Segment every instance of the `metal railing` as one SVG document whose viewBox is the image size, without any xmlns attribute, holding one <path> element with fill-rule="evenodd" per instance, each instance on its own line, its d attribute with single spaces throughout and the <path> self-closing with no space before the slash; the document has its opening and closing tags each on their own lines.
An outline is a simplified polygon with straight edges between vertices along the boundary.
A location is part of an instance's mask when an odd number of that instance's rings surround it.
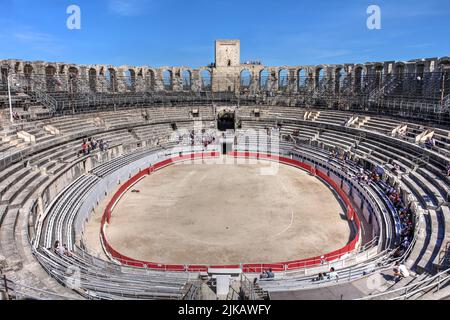
<svg viewBox="0 0 450 320">
<path fill-rule="evenodd" d="M 4 292 L 5 296 L 7 300 L 40 300 L 44 299 L 59 300 L 76 300 L 72 297 L 63 295 L 55 293 L 50 291 L 37 288 L 18 283 L 11 280 L 6 277 L 6 275 L 0 275 L 0 292 Z"/>
<path fill-rule="evenodd" d="M 431 277 L 418 282 L 414 282 L 411 284 L 397 289 L 391 290 L 381 293 L 367 296 L 355 300 L 364 300 L 379 299 L 384 297 L 388 297 L 392 300 L 405 300 L 418 294 L 422 292 L 431 290 L 435 287 L 438 291 L 445 285 L 450 281 L 450 268 Z"/>
</svg>

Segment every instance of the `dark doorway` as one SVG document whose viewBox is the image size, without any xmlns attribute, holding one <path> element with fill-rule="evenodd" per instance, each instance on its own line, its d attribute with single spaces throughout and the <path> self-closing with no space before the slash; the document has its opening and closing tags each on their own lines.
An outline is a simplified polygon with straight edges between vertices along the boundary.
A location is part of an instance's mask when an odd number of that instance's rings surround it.
<svg viewBox="0 0 450 320">
<path fill-rule="evenodd" d="M 231 130 L 235 130 L 235 116 L 234 112 L 224 112 L 218 115 L 218 130 L 221 131 Z"/>
<path fill-rule="evenodd" d="M 231 143 L 223 142 L 222 145 L 222 154 L 225 155 L 229 152 L 233 151 L 233 144 Z"/>
</svg>

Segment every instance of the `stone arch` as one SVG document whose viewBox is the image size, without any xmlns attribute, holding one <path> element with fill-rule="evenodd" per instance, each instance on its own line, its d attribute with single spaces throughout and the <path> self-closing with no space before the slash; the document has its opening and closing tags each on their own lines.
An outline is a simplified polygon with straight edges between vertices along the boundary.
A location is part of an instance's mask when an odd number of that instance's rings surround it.
<svg viewBox="0 0 450 320">
<path fill-rule="evenodd" d="M 341 90 L 341 86 L 344 76 L 343 77 L 343 72 L 344 68 L 340 66 L 339 66 L 335 68 L 334 72 L 335 94 L 339 94 Z"/>
<path fill-rule="evenodd" d="M 425 64 L 422 62 L 418 63 L 417 63 L 415 67 L 415 73 L 416 79 L 418 79 L 419 80 L 424 78 L 425 70 Z"/>
<path fill-rule="evenodd" d="M 376 87 L 380 87 L 382 84 L 383 83 L 384 69 L 383 65 L 379 64 L 374 66 L 374 76 L 373 74 L 374 80 L 374 84 Z"/>
<path fill-rule="evenodd" d="M 355 67 L 354 72 L 354 92 L 358 93 L 361 91 L 363 82 L 364 72 L 364 68 L 360 65 L 359 65 Z"/>
<path fill-rule="evenodd" d="M 67 66 L 65 64 L 61 64 L 60 66 L 59 64 L 59 69 L 58 73 L 61 74 L 65 74 L 66 72 Z"/>
<path fill-rule="evenodd" d="M 108 85 L 108 91 L 113 92 L 117 92 L 117 73 L 115 69 L 113 68 L 108 68 L 105 75 Z"/>
<path fill-rule="evenodd" d="M 136 90 L 140 91 L 140 92 L 144 90 L 145 86 L 144 79 L 144 72 L 143 68 L 139 68 L 136 73 L 136 82 L 135 86 Z"/>
<path fill-rule="evenodd" d="M 57 71 L 55 66 L 49 65 L 45 67 L 46 86 L 46 90 L 49 92 L 54 92 L 56 89 L 56 80 L 55 76 Z"/>
<path fill-rule="evenodd" d="M 405 70 L 406 68 L 404 63 L 396 63 L 394 67 L 394 73 L 397 78 L 401 79 L 403 78 L 405 74 Z"/>
<path fill-rule="evenodd" d="M 76 67 L 72 66 L 68 68 L 68 78 L 67 76 L 68 84 L 68 88 L 69 92 L 77 92 L 78 90 L 78 85 L 77 87 L 78 80 L 77 82 L 79 70 Z"/>
<path fill-rule="evenodd" d="M 96 92 L 97 90 L 97 72 L 95 68 L 90 68 L 88 74 L 88 76 L 89 88 L 91 92 Z"/>
<path fill-rule="evenodd" d="M 27 91 L 31 90 L 32 86 L 32 77 L 34 70 L 32 65 L 30 64 L 25 64 L 23 69 L 25 82 L 26 88 Z"/>
<path fill-rule="evenodd" d="M 240 87 L 244 89 L 249 89 L 251 85 L 252 81 L 252 75 L 250 70 L 246 68 L 245 68 L 241 70 L 240 75 Z"/>
<path fill-rule="evenodd" d="M 145 76 L 146 82 L 147 91 L 154 91 L 155 89 L 155 73 L 152 69 L 148 69 L 146 73 L 146 78 Z"/>
<path fill-rule="evenodd" d="M 450 57 L 444 57 L 438 60 L 438 70 L 442 72 L 444 71 L 446 72 L 450 72 Z"/>
<path fill-rule="evenodd" d="M 212 88 L 212 72 L 208 69 L 202 69 L 200 73 L 201 86 L 201 90 L 206 91 L 210 91 Z"/>
<path fill-rule="evenodd" d="M 307 82 L 307 73 L 305 69 L 304 68 L 300 68 L 297 72 L 297 84 L 299 89 L 305 87 Z"/>
<path fill-rule="evenodd" d="M 30 64 L 25 64 L 24 69 L 24 74 L 26 78 L 30 78 L 32 75 L 34 71 L 33 66 Z"/>
<path fill-rule="evenodd" d="M 126 70 L 124 74 L 125 79 L 126 91 L 135 92 L 136 86 L 136 73 L 134 69 L 130 68 Z"/>
<path fill-rule="evenodd" d="M 287 88 L 289 84 L 289 70 L 285 68 L 283 68 L 279 70 L 278 75 L 278 88 L 282 90 L 287 89 Z"/>
<path fill-rule="evenodd" d="M 264 69 L 259 72 L 259 86 L 260 90 L 268 90 L 269 85 L 270 81 L 270 73 L 268 69 Z"/>
<path fill-rule="evenodd" d="M 440 82 L 439 86 L 441 91 L 441 96 L 444 97 L 448 97 L 450 94 L 450 57 L 445 57 L 438 60 L 438 70 L 440 74 Z"/>
<path fill-rule="evenodd" d="M 321 66 L 317 67 L 316 67 L 314 76 L 315 78 L 315 87 L 318 87 L 323 84 L 323 80 L 325 79 L 325 68 Z"/>
<path fill-rule="evenodd" d="M 182 87 L 184 91 L 190 91 L 192 87 L 192 73 L 190 70 L 186 69 L 182 71 L 181 74 Z"/>
<path fill-rule="evenodd" d="M 164 90 L 168 90 L 169 91 L 173 90 L 173 73 L 171 70 L 167 70 L 167 69 L 162 71 L 162 77 Z"/>
</svg>

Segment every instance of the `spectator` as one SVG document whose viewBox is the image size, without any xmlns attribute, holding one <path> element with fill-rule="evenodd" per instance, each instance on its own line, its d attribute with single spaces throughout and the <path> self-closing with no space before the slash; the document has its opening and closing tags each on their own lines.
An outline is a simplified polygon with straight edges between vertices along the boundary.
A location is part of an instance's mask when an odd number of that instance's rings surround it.
<svg viewBox="0 0 450 320">
<path fill-rule="evenodd" d="M 54 249 L 55 253 L 56 253 L 60 255 L 65 255 L 65 250 L 64 246 L 62 246 L 58 240 L 55 242 Z"/>
<path fill-rule="evenodd" d="M 435 142 L 433 138 L 428 137 L 425 142 L 425 145 L 427 149 L 431 149 L 435 146 Z"/>
<path fill-rule="evenodd" d="M 450 161 L 447 165 L 447 176 L 450 176 Z"/>
<path fill-rule="evenodd" d="M 63 245 L 64 251 L 64 253 L 63 254 L 68 257 L 72 257 L 72 255 L 68 249 L 66 244 Z"/>
<path fill-rule="evenodd" d="M 57 239 L 54 244 L 53 250 L 56 254 L 57 253 L 59 245 L 59 241 Z"/>
<path fill-rule="evenodd" d="M 267 272 L 265 269 L 260 275 L 260 279 L 264 279 L 268 278 Z"/>
<path fill-rule="evenodd" d="M 410 276 L 409 272 L 404 264 L 401 264 L 401 263 L 397 261 L 393 270 L 394 272 L 394 281 L 397 282 L 404 278 L 406 278 Z"/>
<path fill-rule="evenodd" d="M 19 115 L 15 110 L 12 115 L 13 115 L 13 119 L 17 121 L 18 120 L 20 120 L 20 116 Z"/>
<path fill-rule="evenodd" d="M 332 268 L 331 266 L 330 271 L 328 274 L 328 279 L 330 280 L 334 280 L 338 281 L 339 277 L 338 273 L 335 270 L 333 266 Z"/>
<path fill-rule="evenodd" d="M 86 155 L 84 156 L 88 155 L 89 151 L 88 150 L 88 145 L 84 140 L 82 146 L 82 151 L 83 155 Z"/>
<path fill-rule="evenodd" d="M 401 171 L 401 169 L 399 165 L 398 164 L 394 164 L 393 170 L 392 171 L 395 175 L 399 175 Z"/>
<path fill-rule="evenodd" d="M 313 282 L 322 281 L 325 279 L 326 274 L 324 273 L 319 273 L 317 277 L 312 280 Z"/>
</svg>

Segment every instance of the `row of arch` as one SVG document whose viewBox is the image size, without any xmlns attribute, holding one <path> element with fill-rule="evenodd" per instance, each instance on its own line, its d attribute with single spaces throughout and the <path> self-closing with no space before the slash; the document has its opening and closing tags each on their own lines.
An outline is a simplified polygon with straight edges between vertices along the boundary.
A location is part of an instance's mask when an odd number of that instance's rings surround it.
<svg viewBox="0 0 450 320">
<path fill-rule="evenodd" d="M 108 91 L 117 92 L 121 80 L 127 91 L 135 91 L 138 83 L 144 83 L 147 90 L 154 90 L 157 84 L 157 79 L 156 72 L 150 69 L 146 70 L 145 77 L 142 69 L 138 73 L 133 69 L 128 69 L 123 72 L 123 76 L 119 76 L 117 70 L 113 68 L 102 69 L 98 70 L 92 67 L 88 71 L 88 79 L 90 91 L 98 91 L 98 84 L 99 80 L 104 79 L 106 83 Z M 46 86 L 48 91 L 56 91 L 58 85 L 60 85 L 58 74 L 55 66 L 50 65 L 45 67 Z M 205 69 L 199 72 L 200 87 L 205 90 L 211 89 L 212 81 L 212 71 Z M 173 90 L 174 84 L 174 75 L 172 70 L 163 70 L 161 82 L 164 90 Z M 193 81 L 193 73 L 189 70 L 182 70 L 180 74 L 182 90 L 191 90 Z M 68 84 L 71 89 L 75 90 L 79 74 L 78 69 L 74 67 L 69 67 L 67 74 Z M 24 70 L 25 78 L 31 78 L 33 73 L 33 69 L 31 65 L 25 65 Z"/>
<path fill-rule="evenodd" d="M 413 63 L 379 63 L 360 65 L 324 66 L 300 68 L 283 67 L 267 68 L 261 67 L 252 70 L 244 67 L 240 72 L 238 81 L 241 89 L 253 88 L 266 89 L 276 89 L 281 90 L 289 88 L 319 87 L 323 84 L 329 84 L 334 80 L 337 90 L 349 75 L 354 78 L 355 87 L 359 87 L 367 76 L 377 83 L 382 83 L 384 78 L 393 75 L 400 77 L 413 72 L 420 77 L 430 68 L 426 63 L 430 61 Z M 119 71 L 115 68 L 102 66 L 86 69 L 90 90 L 97 91 L 99 84 L 109 91 L 121 91 L 125 89 L 129 91 L 135 91 L 138 84 L 149 90 L 160 89 L 173 90 L 176 82 L 177 89 L 188 90 L 193 89 L 193 82 L 198 89 L 211 90 L 213 74 L 211 69 L 202 69 L 198 70 L 180 69 L 136 69 L 131 68 Z M 75 66 L 61 65 L 51 65 L 44 66 L 47 90 L 54 91 L 61 85 L 61 79 L 67 78 L 67 84 L 69 89 L 77 90 L 79 76 L 86 80 L 84 70 Z M 435 70 L 450 69 L 450 58 L 446 57 L 432 62 L 436 64 Z M 25 78 L 31 79 L 34 72 L 34 63 L 28 63 L 22 66 Z M 19 62 L 16 62 L 14 70 L 19 71 Z M 36 64 L 38 70 L 42 73 L 42 65 Z M 4 76 L 4 71 L 2 66 L 2 79 Z"/>
</svg>

